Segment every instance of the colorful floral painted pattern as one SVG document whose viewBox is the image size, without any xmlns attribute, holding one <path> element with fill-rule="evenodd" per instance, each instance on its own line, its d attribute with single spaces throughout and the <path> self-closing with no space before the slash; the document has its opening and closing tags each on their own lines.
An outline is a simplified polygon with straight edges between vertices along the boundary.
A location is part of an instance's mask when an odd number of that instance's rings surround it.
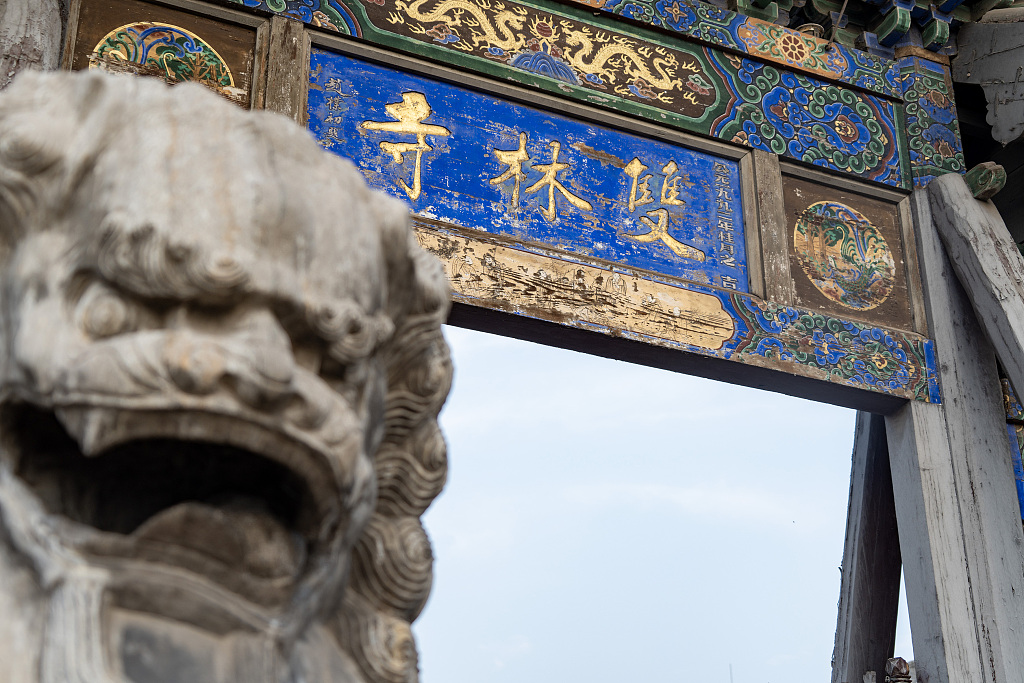
<svg viewBox="0 0 1024 683">
<path fill-rule="evenodd" d="M 886 300 L 893 289 L 896 271 L 893 255 L 880 231 L 857 210 L 839 202 L 819 201 L 807 207 L 797 219 L 794 230 L 793 243 L 801 268 L 813 285 L 830 300 L 850 309 L 861 311 L 874 309 Z"/>
<path fill-rule="evenodd" d="M 903 186 L 905 176 L 901 168 L 894 105 L 887 100 L 866 96 L 796 73 L 777 69 L 772 65 L 733 55 L 716 55 L 716 62 L 723 66 L 722 72 L 740 103 L 731 107 L 713 124 L 712 133 L 721 138 L 813 164 L 895 186 Z"/>
<path fill-rule="evenodd" d="M 946 70 L 940 66 L 916 57 L 905 57 L 899 61 L 906 105 L 906 132 L 909 144 L 910 167 L 915 187 L 922 187 L 939 175 L 953 172 L 964 173 L 966 169 L 955 106 Z"/>
<path fill-rule="evenodd" d="M 941 402 L 932 341 L 924 338 L 765 302 L 744 295 L 732 295 L 732 311 L 746 325 L 739 332 L 733 355 L 753 355 L 812 368 L 824 379 L 936 403 Z"/>
<path fill-rule="evenodd" d="M 96 46 L 90 59 L 90 68 L 102 68 L 119 64 L 134 65 L 144 72 L 159 75 L 169 82 L 197 81 L 218 89 L 234 88 L 235 84 L 233 76 L 227 64 L 216 51 L 200 37 L 186 29 L 168 24 L 145 22 L 138 22 L 116 28 L 105 36 Z"/>
</svg>

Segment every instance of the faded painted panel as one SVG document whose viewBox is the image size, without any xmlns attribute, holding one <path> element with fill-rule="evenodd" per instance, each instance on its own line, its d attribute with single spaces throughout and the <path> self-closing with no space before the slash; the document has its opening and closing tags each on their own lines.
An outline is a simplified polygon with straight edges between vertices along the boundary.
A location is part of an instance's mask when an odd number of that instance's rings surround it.
<svg viewBox="0 0 1024 683">
<path fill-rule="evenodd" d="M 102 2 L 82 2 L 73 54 L 72 69 L 101 68 L 105 70 L 159 77 L 170 83 L 189 81 L 199 82 L 217 91 L 230 100 L 245 107 L 250 105 L 256 37 L 255 29 L 137 0 L 106 0 Z"/>
<path fill-rule="evenodd" d="M 444 262 L 457 301 L 651 344 L 921 401 L 940 402 L 932 341 L 924 337 L 765 302 L 750 295 L 688 283 L 669 284 L 640 272 L 591 261 L 551 249 L 516 243 L 506 238 L 419 221 L 416 230 L 421 244 Z"/>
<path fill-rule="evenodd" d="M 355 160 L 370 184 L 408 202 L 417 216 L 535 243 L 667 276 L 739 291 L 748 290 L 738 162 L 559 116 L 448 84 L 321 50 L 313 50 L 309 102 L 309 126 L 325 148 Z"/>
<path fill-rule="evenodd" d="M 840 317 L 864 320 L 873 324 L 900 329 L 913 329 L 908 279 L 898 213 L 894 204 L 850 192 L 846 192 L 811 181 L 784 175 L 783 184 L 791 266 L 798 305 L 821 310 Z"/>
</svg>

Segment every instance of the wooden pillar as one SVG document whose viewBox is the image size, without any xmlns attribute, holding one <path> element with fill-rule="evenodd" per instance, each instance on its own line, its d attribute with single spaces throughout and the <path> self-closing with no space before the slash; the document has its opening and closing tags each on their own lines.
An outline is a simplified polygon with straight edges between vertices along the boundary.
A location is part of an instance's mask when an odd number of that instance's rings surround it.
<svg viewBox="0 0 1024 683">
<path fill-rule="evenodd" d="M 307 90 L 309 78 L 310 37 L 302 22 L 275 15 L 271 18 L 269 36 L 267 79 L 262 95 L 263 108 L 285 115 L 304 127 L 307 119 Z"/>
<path fill-rule="evenodd" d="M 3 0 L 0 4 L 0 89 L 6 87 L 18 72 L 31 68 L 51 70 L 59 66 L 62 26 L 58 0 Z"/>
<path fill-rule="evenodd" d="M 850 493 L 839 605 L 839 615 L 832 666 L 832 683 L 862 683 L 864 672 L 875 671 L 879 680 L 883 680 L 884 664 L 893 654 L 898 613 L 901 561 L 892 483 L 884 420 L 882 416 L 858 412 L 852 462 Z"/>
<path fill-rule="evenodd" d="M 918 235 L 926 307 L 937 354 L 943 398 L 942 406 L 911 402 L 885 419 L 909 609 L 919 681 L 931 683 L 1024 683 L 1024 541 L 1018 513 L 994 353 L 948 261 L 933 224 L 928 190 L 917 190 L 911 200 Z"/>
</svg>

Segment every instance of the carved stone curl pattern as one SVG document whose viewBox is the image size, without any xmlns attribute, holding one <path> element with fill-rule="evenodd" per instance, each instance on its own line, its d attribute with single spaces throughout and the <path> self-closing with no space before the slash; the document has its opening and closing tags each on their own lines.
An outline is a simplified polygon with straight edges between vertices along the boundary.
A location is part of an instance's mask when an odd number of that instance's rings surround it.
<svg viewBox="0 0 1024 683">
<path fill-rule="evenodd" d="M 436 418 L 450 388 L 452 367 L 440 327 L 449 309 L 449 287 L 439 263 L 417 245 L 402 204 L 369 190 L 351 164 L 321 150 L 305 131 L 275 114 L 243 112 L 197 85 L 168 88 L 157 81 L 86 72 L 75 74 L 24 74 L 0 96 L 0 609 L 0 680 L 16 683 L 102 683 L 176 680 L 184 669 L 201 682 L 413 683 L 419 677 L 411 625 L 428 598 L 433 556 L 419 517 L 445 484 L 447 454 Z"/>
</svg>

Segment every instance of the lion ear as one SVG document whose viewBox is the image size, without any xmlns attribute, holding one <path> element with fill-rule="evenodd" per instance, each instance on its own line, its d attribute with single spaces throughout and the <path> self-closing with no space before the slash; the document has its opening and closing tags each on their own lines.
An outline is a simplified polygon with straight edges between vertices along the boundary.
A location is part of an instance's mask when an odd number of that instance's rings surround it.
<svg viewBox="0 0 1024 683">
<path fill-rule="evenodd" d="M 444 322 L 450 303 L 450 288 L 442 265 L 438 259 L 421 247 L 412 228 L 408 207 L 402 202 L 389 198 L 380 198 L 376 207 L 388 272 L 389 312 L 393 318 L 401 318 L 405 316 L 438 313 Z"/>
<path fill-rule="evenodd" d="M 22 92 L 42 76 L 26 73 L 4 92 L 0 102 L 0 256 L 24 237 L 32 221 L 40 219 L 39 210 L 49 200 L 46 196 L 47 188 L 52 182 L 52 170 L 59 166 L 66 153 L 59 139 L 54 136 L 49 126 L 40 125 L 39 114 L 28 111 L 26 105 L 36 100 L 34 94 Z"/>
</svg>

